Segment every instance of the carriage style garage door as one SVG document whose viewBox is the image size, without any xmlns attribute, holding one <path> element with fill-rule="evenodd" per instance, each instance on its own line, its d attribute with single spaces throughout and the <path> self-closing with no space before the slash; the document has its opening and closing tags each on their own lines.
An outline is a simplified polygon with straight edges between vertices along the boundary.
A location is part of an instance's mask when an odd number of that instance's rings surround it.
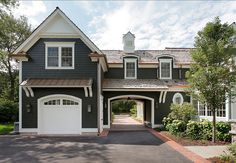
<svg viewBox="0 0 236 163">
<path fill-rule="evenodd" d="M 81 99 L 72 96 L 64 95 L 50 95 L 52 96 L 47 96 L 42 98 L 38 100 L 38 133 L 41 134 L 81 134 L 82 112 L 82 103 Z"/>
</svg>

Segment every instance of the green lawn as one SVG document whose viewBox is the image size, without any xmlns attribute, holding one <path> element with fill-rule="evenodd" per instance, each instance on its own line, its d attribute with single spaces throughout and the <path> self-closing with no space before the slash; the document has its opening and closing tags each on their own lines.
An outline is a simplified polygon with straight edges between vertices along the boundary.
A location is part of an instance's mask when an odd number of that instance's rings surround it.
<svg viewBox="0 0 236 163">
<path fill-rule="evenodd" d="M 13 124 L 0 124 L 0 135 L 7 134 L 9 134 L 12 130 L 13 132 Z"/>
</svg>

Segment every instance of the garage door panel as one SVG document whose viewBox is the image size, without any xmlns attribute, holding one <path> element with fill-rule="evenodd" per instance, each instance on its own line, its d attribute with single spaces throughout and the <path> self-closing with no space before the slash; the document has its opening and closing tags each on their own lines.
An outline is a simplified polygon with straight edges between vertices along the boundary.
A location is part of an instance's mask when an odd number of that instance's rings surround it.
<svg viewBox="0 0 236 163">
<path fill-rule="evenodd" d="M 81 101 L 75 101 L 74 99 L 62 98 L 63 97 L 55 99 L 56 98 L 43 101 L 40 110 L 41 115 L 40 118 L 40 125 L 41 123 L 40 129 L 40 133 L 43 134 L 80 134 L 81 130 Z"/>
</svg>

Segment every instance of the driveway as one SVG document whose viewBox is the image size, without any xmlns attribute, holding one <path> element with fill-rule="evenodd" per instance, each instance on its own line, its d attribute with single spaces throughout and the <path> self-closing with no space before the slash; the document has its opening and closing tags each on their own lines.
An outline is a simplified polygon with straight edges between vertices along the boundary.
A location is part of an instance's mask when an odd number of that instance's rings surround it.
<svg viewBox="0 0 236 163">
<path fill-rule="evenodd" d="M 106 137 L 43 137 L 28 136 L 4 137 L 0 137 L 0 162 L 48 162 L 72 162 L 89 163 L 93 162 L 100 163 L 144 163 L 154 162 L 157 163 L 189 163 L 191 161 L 155 137 L 148 131 L 113 131 Z"/>
<path fill-rule="evenodd" d="M 143 123 L 139 122 L 136 120 L 135 120 L 129 115 L 123 114 L 125 115 L 114 115 L 114 119 L 112 124 L 111 126 L 111 130 L 114 131 L 122 131 L 120 130 L 124 131 L 141 130 L 146 130 L 145 125 L 144 127 Z"/>
</svg>

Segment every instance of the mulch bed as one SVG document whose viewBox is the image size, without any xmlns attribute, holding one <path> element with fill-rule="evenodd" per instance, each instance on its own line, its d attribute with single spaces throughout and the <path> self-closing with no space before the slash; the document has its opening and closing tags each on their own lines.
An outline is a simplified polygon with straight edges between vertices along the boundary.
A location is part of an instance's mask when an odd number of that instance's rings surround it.
<svg viewBox="0 0 236 163">
<path fill-rule="evenodd" d="M 165 131 L 161 131 L 161 135 L 162 134 L 168 137 L 178 143 L 184 146 L 204 146 L 219 145 L 225 145 L 230 144 L 230 142 L 218 141 L 217 140 L 214 144 L 212 141 L 202 140 L 194 140 L 184 137 L 178 137 L 170 134 L 169 132 Z"/>
<path fill-rule="evenodd" d="M 213 163 L 223 163 L 220 159 L 219 157 L 215 157 L 211 158 L 206 159 L 210 161 Z"/>
</svg>

